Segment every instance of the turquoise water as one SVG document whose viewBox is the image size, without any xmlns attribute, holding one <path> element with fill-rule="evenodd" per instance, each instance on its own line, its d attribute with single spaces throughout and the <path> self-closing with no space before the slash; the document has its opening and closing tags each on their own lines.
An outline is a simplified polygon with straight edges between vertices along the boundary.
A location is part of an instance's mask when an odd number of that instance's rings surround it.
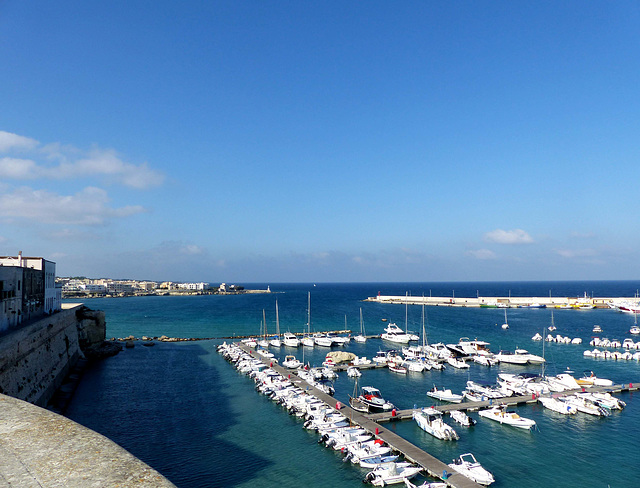
<svg viewBox="0 0 640 488">
<path fill-rule="evenodd" d="M 317 437 L 302 429 L 302 422 L 254 391 L 253 381 L 239 374 L 214 351 L 220 340 L 162 344 L 149 348 L 137 346 L 89 368 L 67 412 L 69 417 L 107 436 L 155 468 L 180 487 L 360 487 L 365 471 L 341 461 L 341 455 L 317 445 Z M 636 282 L 475 283 L 270 285 L 275 293 L 268 295 L 157 297 L 88 300 L 87 306 L 107 311 L 108 336 L 146 335 L 192 337 L 220 337 L 258 333 L 264 308 L 269 329 L 275 331 L 275 300 L 278 300 L 281 331 L 301 332 L 306 321 L 307 291 L 311 292 L 312 327 L 316 330 L 343 329 L 346 315 L 349 328 L 357 331 L 361 306 L 369 335 L 383 331 L 382 317 L 404 326 L 405 305 L 383 305 L 361 301 L 378 293 L 402 295 L 469 296 L 549 296 L 578 296 L 586 292 L 595 296 L 633 296 L 640 284 Z M 537 420 L 539 430 L 526 432 L 482 419 L 471 429 L 453 424 L 462 438 L 454 443 L 441 442 L 420 430 L 412 420 L 385 425 L 445 462 L 470 451 L 496 476 L 495 487 L 541 486 L 550 487 L 636 487 L 635 461 L 640 443 L 636 426 L 640 421 L 640 402 L 631 394 L 620 394 L 628 408 L 603 419 L 580 414 L 569 418 L 530 404 L 516 408 L 521 415 Z M 503 310 L 426 307 L 429 341 L 456 342 L 463 336 L 490 341 L 492 351 L 522 347 L 541 355 L 543 345 L 530 340 L 552 322 L 550 309 L 509 309 L 510 330 L 502 330 Z M 625 339 L 634 317 L 608 310 L 554 310 L 556 333 L 583 338 L 583 345 L 545 344 L 549 373 L 561 372 L 569 367 L 579 375 L 586 369 L 619 382 L 640 382 L 640 364 L 583 358 L 594 323 L 603 326 L 603 337 Z M 468 379 L 493 381 L 499 371 L 539 371 L 539 367 L 510 367 L 486 368 L 473 364 L 469 371 L 449 370 L 399 376 L 385 370 L 364 371 L 361 383 L 374 385 L 401 409 L 432 404 L 425 392 L 434 384 L 460 391 Z M 348 350 L 370 357 L 388 345 L 377 339 L 363 345 L 351 343 Z M 335 383 L 336 398 L 346 400 L 354 382 L 343 374 Z M 408 307 L 409 329 L 420 331 L 421 307 Z M 305 361 L 320 365 L 327 349 L 305 350 Z M 294 351 L 282 348 L 281 357 Z M 302 360 L 302 348 L 295 353 Z"/>
</svg>

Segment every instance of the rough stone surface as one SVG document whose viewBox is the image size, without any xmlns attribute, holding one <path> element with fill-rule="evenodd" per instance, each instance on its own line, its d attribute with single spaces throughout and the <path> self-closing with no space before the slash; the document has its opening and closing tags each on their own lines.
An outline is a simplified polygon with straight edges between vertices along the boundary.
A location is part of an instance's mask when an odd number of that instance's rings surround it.
<svg viewBox="0 0 640 488">
<path fill-rule="evenodd" d="M 64 417 L 17 399 L 0 394 L 0 488 L 10 487 L 31 488 L 101 488 L 105 487 L 138 488 L 170 488 L 175 486 L 156 471 L 107 438 Z"/>
</svg>

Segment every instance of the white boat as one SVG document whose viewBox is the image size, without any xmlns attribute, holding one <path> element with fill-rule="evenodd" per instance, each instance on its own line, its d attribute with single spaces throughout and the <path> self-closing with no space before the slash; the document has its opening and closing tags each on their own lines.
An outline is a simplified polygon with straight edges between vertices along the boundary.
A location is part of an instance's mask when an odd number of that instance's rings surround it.
<svg viewBox="0 0 640 488">
<path fill-rule="evenodd" d="M 523 356 L 510 351 L 502 350 L 494 357 L 501 363 L 514 364 L 521 365 L 525 365 L 528 363 L 528 359 Z"/>
<path fill-rule="evenodd" d="M 508 329 L 509 327 L 507 317 L 507 309 L 505 308 L 504 310 L 505 320 L 501 327 L 503 328 L 501 329 Z"/>
<path fill-rule="evenodd" d="M 455 394 L 449 389 L 438 390 L 435 384 L 432 389 L 427 392 L 427 395 L 431 397 L 442 401 L 446 401 L 452 403 L 461 403 L 463 399 L 463 395 Z"/>
<path fill-rule="evenodd" d="M 470 368 L 469 364 L 463 360 L 457 358 L 451 357 L 447 359 L 447 363 L 453 367 L 459 369 L 465 369 Z"/>
<path fill-rule="evenodd" d="M 408 369 L 400 363 L 393 361 L 389 361 L 387 364 L 388 369 L 393 372 L 400 374 L 406 374 L 408 373 Z"/>
<path fill-rule="evenodd" d="M 448 466 L 468 478 L 481 485 L 487 486 L 494 482 L 495 480 L 492 474 L 482 467 L 482 466 L 470 452 L 462 455 L 451 463 Z"/>
<path fill-rule="evenodd" d="M 538 400 L 544 407 L 561 414 L 566 415 L 575 415 L 578 411 L 576 407 L 569 403 L 564 401 L 560 398 L 546 397 L 539 397 Z"/>
<path fill-rule="evenodd" d="M 472 340 L 466 337 L 462 337 L 457 344 L 446 344 L 449 349 L 462 356 L 485 355 L 492 355 L 488 347 L 490 343 L 482 341 L 476 339 Z"/>
<path fill-rule="evenodd" d="M 270 345 L 276 347 L 281 347 L 282 343 L 280 338 L 279 321 L 278 310 L 278 306 L 277 299 L 275 303 L 276 313 L 276 334 L 269 342 Z"/>
<path fill-rule="evenodd" d="M 413 418 L 421 429 L 439 439 L 444 440 L 458 440 L 459 437 L 455 430 L 444 422 L 442 417 L 442 413 L 436 409 L 431 407 L 427 407 L 413 412 Z"/>
<path fill-rule="evenodd" d="M 392 403 L 385 400 L 381 395 L 378 389 L 370 386 L 362 387 L 362 392 L 358 398 L 360 401 L 368 406 L 368 411 L 373 413 L 380 412 L 385 412 L 393 410 L 395 407 Z"/>
<path fill-rule="evenodd" d="M 357 367 L 351 366 L 350 365 L 347 369 L 347 375 L 350 377 L 359 377 L 361 376 L 361 372 L 360 371 Z"/>
<path fill-rule="evenodd" d="M 461 425 L 469 427 L 477 424 L 476 420 L 470 417 L 464 412 L 461 410 L 452 410 L 449 412 L 452 419 Z"/>
<path fill-rule="evenodd" d="M 370 469 L 374 469 L 379 466 L 388 463 L 397 461 L 400 455 L 387 455 L 383 456 L 381 455 L 370 457 L 370 458 L 361 459 L 359 463 L 360 467 Z"/>
<path fill-rule="evenodd" d="M 539 333 L 536 333 L 532 338 L 533 341 L 542 341 L 543 338 L 542 337 Z"/>
<path fill-rule="evenodd" d="M 522 356 L 526 358 L 528 364 L 541 364 L 545 362 L 545 360 L 543 357 L 532 354 L 527 351 L 528 350 L 522 349 L 516 349 L 514 354 Z"/>
<path fill-rule="evenodd" d="M 394 323 L 390 323 L 385 329 L 385 333 L 381 334 L 381 339 L 391 342 L 401 344 L 408 344 L 411 339 L 411 335 L 406 333 L 399 327 Z"/>
<path fill-rule="evenodd" d="M 294 334 L 290 332 L 285 332 L 283 335 L 282 343 L 283 341 L 284 346 L 291 347 L 297 347 L 300 345 L 300 341 L 295 334 Z"/>
<path fill-rule="evenodd" d="M 565 401 L 577 408 L 578 411 L 584 413 L 591 415 L 598 416 L 609 416 L 610 414 L 609 410 L 600 406 L 590 399 L 576 395 L 566 396 Z"/>
<path fill-rule="evenodd" d="M 591 371 L 589 372 L 585 372 L 583 377 L 579 379 L 576 379 L 577 383 L 582 387 L 597 386 L 612 386 L 614 381 L 607 379 L 599 378 Z"/>
<path fill-rule="evenodd" d="M 362 313 L 362 308 L 360 308 L 360 333 L 356 336 L 354 337 L 354 341 L 360 343 L 365 343 L 367 339 L 366 338 L 364 323 Z"/>
<path fill-rule="evenodd" d="M 499 360 L 492 355 L 491 356 L 483 355 L 475 355 L 470 357 L 472 358 L 472 359 L 475 363 L 483 365 L 488 367 L 493 366 L 499 363 Z"/>
<path fill-rule="evenodd" d="M 406 488 L 446 488 L 449 486 L 445 483 L 437 482 L 431 482 L 425 481 L 422 485 L 418 485 L 420 486 L 414 484 L 410 481 L 406 479 L 404 480 Z"/>
<path fill-rule="evenodd" d="M 282 363 L 283 366 L 290 369 L 295 369 L 299 368 L 302 364 L 295 356 L 291 355 L 287 355 Z"/>
<path fill-rule="evenodd" d="M 478 414 L 483 417 L 496 421 L 502 424 L 505 424 L 520 428 L 529 429 L 536 425 L 535 421 L 527 418 L 521 417 L 515 412 L 506 410 L 507 406 L 505 405 L 499 405 L 491 408 L 479 411 Z"/>
<path fill-rule="evenodd" d="M 313 337 L 315 345 L 325 347 L 331 347 L 333 344 L 333 339 L 327 336 L 327 334 L 321 333 L 317 333 L 313 335 Z"/>
<path fill-rule="evenodd" d="M 370 483 L 375 486 L 383 486 L 391 484 L 402 483 L 406 479 L 410 479 L 416 476 L 423 468 L 406 463 L 399 463 L 393 462 L 381 466 L 367 473 L 363 481 L 367 483 Z"/>
</svg>

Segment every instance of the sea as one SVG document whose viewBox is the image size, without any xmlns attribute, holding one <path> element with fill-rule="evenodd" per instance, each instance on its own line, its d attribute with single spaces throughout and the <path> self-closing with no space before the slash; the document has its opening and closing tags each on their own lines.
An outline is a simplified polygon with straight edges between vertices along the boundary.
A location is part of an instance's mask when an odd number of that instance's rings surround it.
<svg viewBox="0 0 640 488">
<path fill-rule="evenodd" d="M 204 338 L 208 340 L 157 344 L 153 347 L 138 345 L 88 367 L 68 409 L 67 417 L 108 437 L 163 474 L 180 488 L 307 488 L 360 487 L 367 470 L 342 462 L 341 454 L 318 444 L 318 436 L 301 428 L 303 422 L 255 391 L 253 380 L 239 373 L 216 352 L 217 345 L 241 336 L 261 334 L 264 310 L 268 335 L 275 333 L 277 301 L 280 331 L 304 332 L 310 293 L 311 331 L 350 329 L 355 336 L 360 330 L 360 309 L 367 335 L 381 334 L 387 322 L 422 332 L 422 306 L 365 302 L 376 294 L 456 297 L 551 296 L 635 297 L 640 281 L 573 281 L 569 282 L 370 283 L 242 284 L 248 289 L 271 289 L 269 294 L 137 297 L 88 299 L 84 302 L 89 308 L 106 311 L 107 337 L 154 336 Z M 532 403 L 514 407 L 520 415 L 537 421 L 537 429 L 528 431 L 501 425 L 471 413 L 479 422 L 469 429 L 449 421 L 461 437 L 457 442 L 441 441 L 423 432 L 412 419 L 383 424 L 447 464 L 468 451 L 496 477 L 493 487 L 619 488 L 640 486 L 637 467 L 640 448 L 640 393 L 617 394 L 628 406 L 606 418 L 585 415 L 563 416 Z M 530 340 L 537 333 L 543 334 L 553 321 L 560 335 L 583 339 L 582 345 L 544 343 L 547 374 L 573 371 L 577 377 L 590 370 L 617 383 L 640 382 L 640 364 L 636 361 L 601 360 L 584 357 L 596 324 L 602 327 L 601 337 L 624 340 L 636 318 L 610 309 L 578 310 L 508 308 L 509 329 L 502 329 L 504 309 L 461 308 L 425 306 L 425 326 L 428 342 L 456 343 L 463 337 L 488 341 L 492 350 L 523 348 L 542 356 L 544 344 Z M 425 394 L 434 385 L 462 392 L 468 379 L 494 382 L 499 372 L 540 373 L 540 366 L 498 366 L 490 368 L 474 364 L 467 370 L 432 371 L 401 376 L 384 369 L 363 371 L 359 384 L 375 386 L 400 409 L 430 406 L 436 402 Z M 327 348 L 283 348 L 274 352 L 279 359 L 290 353 L 312 366 L 322 364 Z M 351 343 L 344 349 L 369 358 L 394 346 L 379 339 L 370 339 L 364 344 Z M 355 383 L 343 372 L 334 383 L 336 399 L 346 403 Z"/>
</svg>

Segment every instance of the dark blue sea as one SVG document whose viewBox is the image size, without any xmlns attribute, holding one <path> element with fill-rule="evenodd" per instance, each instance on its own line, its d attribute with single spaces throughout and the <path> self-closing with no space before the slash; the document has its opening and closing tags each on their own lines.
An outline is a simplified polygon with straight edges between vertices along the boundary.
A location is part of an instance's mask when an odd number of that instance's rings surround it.
<svg viewBox="0 0 640 488">
<path fill-rule="evenodd" d="M 136 346 L 88 368 L 67 412 L 69 418 L 102 433 L 162 473 L 180 488 L 228 487 L 249 488 L 295 488 L 360 487 L 366 471 L 341 461 L 341 455 L 318 445 L 316 436 L 302 429 L 302 422 L 256 392 L 252 380 L 236 372 L 215 350 L 222 338 L 203 341 L 158 344 L 154 347 Z M 218 338 L 258 334 L 264 308 L 269 332 L 275 331 L 275 300 L 278 304 L 281 331 L 302 332 L 307 320 L 307 295 L 310 291 L 312 331 L 337 330 L 347 327 L 359 332 L 359 311 L 361 307 L 367 334 L 381 334 L 385 325 L 383 318 L 405 327 L 405 306 L 362 301 L 374 295 L 425 295 L 454 297 L 499 296 L 556 296 L 633 297 L 640 287 L 640 281 L 606 281 L 602 282 L 269 284 L 273 293 L 216 296 L 110 298 L 86 300 L 87 307 L 107 311 L 107 337 L 160 336 Z M 445 462 L 469 451 L 496 476 L 495 488 L 528 486 L 569 488 L 590 487 L 638 487 L 637 458 L 640 447 L 640 395 L 629 393 L 617 395 L 627 403 L 627 409 L 602 419 L 580 414 L 568 418 L 532 404 L 516 407 L 521 415 L 536 420 L 539 429 L 527 432 L 481 419 L 472 429 L 453 424 L 462 438 L 456 442 L 439 441 L 420 429 L 410 420 L 385 425 Z M 504 310 L 496 309 L 426 307 L 428 342 L 457 342 L 462 336 L 490 341 L 492 351 L 521 347 L 542 355 L 543 344 L 530 338 L 551 324 L 551 309 L 508 309 L 510 329 L 503 331 Z M 583 357 L 596 323 L 603 328 L 602 337 L 625 339 L 635 317 L 610 310 L 556 310 L 552 311 L 557 334 L 584 339 L 582 345 L 546 343 L 547 373 L 555 374 L 570 368 L 578 377 L 588 370 L 619 383 L 640 381 L 640 364 L 635 361 L 597 360 Z M 359 384 L 376 386 L 401 409 L 433 404 L 425 392 L 434 385 L 461 391 L 468 379 L 494 381 L 499 371 L 539 373 L 540 367 L 504 366 L 491 369 L 474 364 L 466 371 L 452 369 L 399 376 L 385 369 L 364 371 Z M 380 340 L 370 340 L 364 345 L 352 343 L 346 349 L 368 358 L 389 347 Z M 342 374 L 335 383 L 336 399 L 346 401 L 353 388 L 353 380 Z M 421 306 L 408 306 L 408 329 L 421 332 Z M 305 348 L 304 361 L 319 366 L 328 350 Z M 281 349 L 279 357 L 294 353 L 302 360 L 302 350 Z M 265 289 L 267 284 L 243 284 L 247 288 Z"/>
</svg>

